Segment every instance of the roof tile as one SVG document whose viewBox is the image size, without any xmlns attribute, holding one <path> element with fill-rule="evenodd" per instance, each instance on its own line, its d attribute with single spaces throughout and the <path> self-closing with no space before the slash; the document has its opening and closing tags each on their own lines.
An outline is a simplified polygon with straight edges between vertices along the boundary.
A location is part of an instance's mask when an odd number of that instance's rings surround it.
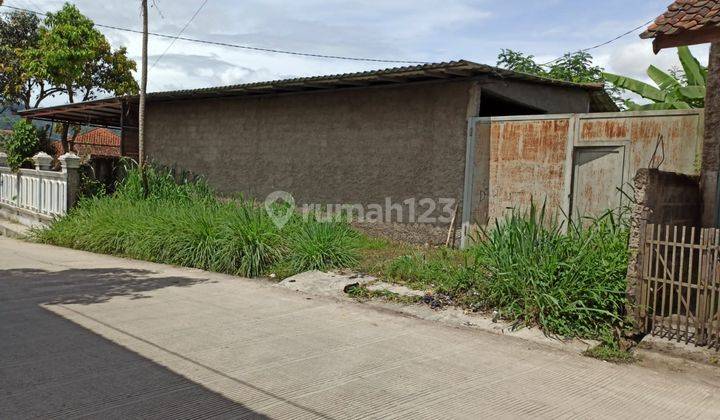
<svg viewBox="0 0 720 420">
<path fill-rule="evenodd" d="M 73 147 L 76 152 L 82 156 L 97 157 L 120 157 L 120 137 L 112 131 L 104 128 L 96 128 L 78 135 L 73 142 Z M 62 146 L 58 140 L 50 145 L 54 150 L 56 155 L 62 154 Z"/>
<path fill-rule="evenodd" d="M 677 0 L 669 6 L 667 11 L 656 19 L 641 35 L 641 38 L 653 38 L 664 35 L 678 34 L 687 31 L 692 31 L 711 26 L 720 28 L 720 22 L 716 17 L 720 11 L 720 0 Z"/>
</svg>

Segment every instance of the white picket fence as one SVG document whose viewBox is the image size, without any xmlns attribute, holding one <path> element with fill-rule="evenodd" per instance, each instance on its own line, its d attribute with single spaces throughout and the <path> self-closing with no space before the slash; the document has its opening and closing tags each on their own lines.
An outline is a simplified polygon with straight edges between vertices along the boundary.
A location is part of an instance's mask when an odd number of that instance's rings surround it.
<svg viewBox="0 0 720 420">
<path fill-rule="evenodd" d="M 59 158 L 62 167 L 61 171 L 49 171 L 52 157 L 42 152 L 33 157 L 37 169 L 20 169 L 14 173 L 5 163 L 5 156 L 0 155 L 0 205 L 42 216 L 51 217 L 65 215 L 69 207 L 74 202 L 77 191 L 78 177 L 77 171 L 79 166 L 80 160 L 77 156 L 71 153 L 63 155 Z"/>
</svg>

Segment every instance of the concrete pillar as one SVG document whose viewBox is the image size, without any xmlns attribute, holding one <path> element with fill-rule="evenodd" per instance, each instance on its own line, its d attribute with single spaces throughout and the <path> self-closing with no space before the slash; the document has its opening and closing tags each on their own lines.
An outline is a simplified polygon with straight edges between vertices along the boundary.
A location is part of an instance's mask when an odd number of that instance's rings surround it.
<svg viewBox="0 0 720 420">
<path fill-rule="evenodd" d="M 718 175 L 720 168 L 720 42 L 711 44 L 708 67 L 707 86 L 705 104 L 705 125 L 702 158 L 701 185 L 703 197 L 703 208 L 702 223 L 704 227 L 718 227 L 717 213 L 718 199 Z"/>
<path fill-rule="evenodd" d="M 8 166 L 7 161 L 7 154 L 3 152 L 0 152 L 0 166 L 4 167 Z"/>
<path fill-rule="evenodd" d="M 77 155 L 72 152 L 69 152 L 62 155 L 58 158 L 61 163 L 62 172 L 66 175 L 67 183 L 67 211 L 77 202 L 79 194 L 80 184 L 79 170 L 81 159 Z"/>
<path fill-rule="evenodd" d="M 33 156 L 33 162 L 34 160 L 36 170 L 50 170 L 53 158 L 45 152 L 40 152 Z"/>
<path fill-rule="evenodd" d="M 658 170 L 643 168 L 638 170 L 634 179 L 634 203 L 632 207 L 629 241 L 629 255 L 626 290 L 627 297 L 626 312 L 634 321 L 635 333 L 644 332 L 643 316 L 645 309 L 639 306 L 638 297 L 642 275 L 642 262 L 639 258 L 640 246 L 644 239 L 646 225 L 652 214 L 652 200 L 656 198 L 656 193 L 650 180 L 657 174 Z"/>
</svg>

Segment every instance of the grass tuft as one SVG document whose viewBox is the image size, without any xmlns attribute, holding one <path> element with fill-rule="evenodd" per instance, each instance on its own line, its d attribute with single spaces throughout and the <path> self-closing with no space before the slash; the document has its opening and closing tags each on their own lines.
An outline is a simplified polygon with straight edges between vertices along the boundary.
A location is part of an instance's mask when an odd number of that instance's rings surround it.
<svg viewBox="0 0 720 420">
<path fill-rule="evenodd" d="M 605 361 L 618 364 L 628 364 L 636 362 L 637 360 L 636 356 L 631 352 L 622 350 L 613 343 L 602 343 L 583 352 L 583 355 Z"/>
<path fill-rule="evenodd" d="M 320 222 L 310 219 L 309 221 L 292 227 L 292 233 L 289 237 L 289 259 L 291 268 L 295 271 L 315 269 L 320 270 L 326 270 L 334 268 L 349 267 L 355 266 L 358 262 L 358 257 L 356 248 L 358 233 L 345 223 L 337 221 Z"/>
</svg>

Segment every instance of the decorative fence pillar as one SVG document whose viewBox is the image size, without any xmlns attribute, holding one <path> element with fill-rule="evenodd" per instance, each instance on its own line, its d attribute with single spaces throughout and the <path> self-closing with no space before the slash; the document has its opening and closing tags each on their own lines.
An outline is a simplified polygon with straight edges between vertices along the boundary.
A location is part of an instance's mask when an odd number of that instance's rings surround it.
<svg viewBox="0 0 720 420">
<path fill-rule="evenodd" d="M 69 152 L 62 155 L 58 158 L 61 163 L 62 172 L 66 177 L 66 191 L 67 205 L 66 209 L 70 209 L 77 201 L 79 196 L 80 183 L 79 170 L 81 159 L 77 155 L 72 152 Z"/>
<path fill-rule="evenodd" d="M 51 169 L 52 160 L 52 156 L 48 155 L 48 153 L 40 152 L 33 156 L 33 160 L 35 164 L 35 170 L 41 170 L 45 171 Z"/>
<path fill-rule="evenodd" d="M 80 184 L 79 170 L 80 158 L 72 153 L 67 153 L 59 158 L 62 167 L 61 171 L 50 171 L 52 157 L 42 152 L 34 156 L 35 169 L 18 169 L 14 171 L 7 165 L 7 156 L 0 152 L 0 213 L 16 219 L 22 223 L 41 222 L 49 222 L 55 217 L 64 215 L 77 202 Z"/>
</svg>

